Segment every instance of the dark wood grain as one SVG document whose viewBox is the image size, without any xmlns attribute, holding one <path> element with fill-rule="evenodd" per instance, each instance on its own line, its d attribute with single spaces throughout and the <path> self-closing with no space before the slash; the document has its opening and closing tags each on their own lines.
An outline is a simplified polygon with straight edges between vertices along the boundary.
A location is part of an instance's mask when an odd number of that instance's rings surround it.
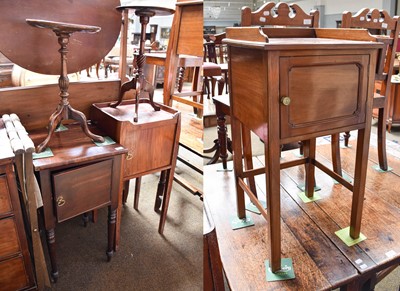
<svg viewBox="0 0 400 291">
<path fill-rule="evenodd" d="M 85 25 L 97 26 L 102 29 L 98 34 L 73 34 L 69 48 L 68 67 L 68 73 L 78 72 L 99 62 L 113 47 L 119 35 L 121 24 L 121 14 L 115 8 L 121 3 L 117 0 L 105 1 L 101 0 L 83 1 L 73 1 L 65 0 L 61 1 L 39 0 L 30 1 L 16 0 L 4 0 L 1 5 L 3 16 L 0 20 L 1 29 L 0 34 L 2 39 L 0 49 L 4 55 L 13 62 L 28 70 L 44 74 L 59 75 L 60 69 L 60 56 L 58 51 L 59 47 L 55 34 L 51 31 L 36 28 L 26 24 L 26 19 L 37 19 Z"/>
</svg>

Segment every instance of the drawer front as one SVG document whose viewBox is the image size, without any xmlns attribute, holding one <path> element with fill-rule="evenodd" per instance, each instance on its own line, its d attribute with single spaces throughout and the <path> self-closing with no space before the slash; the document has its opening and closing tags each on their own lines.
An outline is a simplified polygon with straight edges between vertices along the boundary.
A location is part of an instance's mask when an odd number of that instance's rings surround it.
<svg viewBox="0 0 400 291">
<path fill-rule="evenodd" d="M 22 256 L 20 256 L 4 261 L 0 261 L 0 288 L 2 291 L 6 291 L 10 290 L 11 291 L 23 289 L 29 287 L 29 282 L 24 263 Z"/>
<path fill-rule="evenodd" d="M 13 217 L 8 217 L 10 218 L 1 219 L 0 222 L 0 260 L 3 258 L 17 253 L 20 252 L 20 245 L 18 237 L 16 225 L 15 221 Z"/>
<path fill-rule="evenodd" d="M 281 138 L 285 138 L 315 133 L 321 131 L 346 127 L 364 123 L 366 119 L 366 104 L 368 96 L 368 79 L 369 59 L 368 55 L 327 55 L 323 56 L 280 57 L 280 108 Z M 289 97 L 289 104 L 283 104 L 282 98 Z"/>
<path fill-rule="evenodd" d="M 7 180 L 5 175 L 0 175 L 0 215 L 6 213 L 10 212 L 12 209 L 11 203 L 8 186 Z"/>
<path fill-rule="evenodd" d="M 119 143 L 128 149 L 128 155 L 127 153 L 124 169 L 124 178 L 128 178 L 141 173 L 152 171 L 152 170 L 171 165 L 172 161 L 172 153 L 175 140 L 176 125 L 178 124 L 174 123 L 168 122 L 166 126 L 161 126 L 149 128 L 136 129 L 131 131 L 128 130 L 122 134 Z M 131 129 L 135 129 L 132 126 Z"/>
<path fill-rule="evenodd" d="M 66 170 L 53 174 L 54 200 L 56 212 L 57 220 L 59 222 L 66 220 L 70 218 L 97 208 L 107 205 L 111 203 L 111 189 L 113 165 L 113 160 L 111 159 L 96 163 Z"/>
</svg>

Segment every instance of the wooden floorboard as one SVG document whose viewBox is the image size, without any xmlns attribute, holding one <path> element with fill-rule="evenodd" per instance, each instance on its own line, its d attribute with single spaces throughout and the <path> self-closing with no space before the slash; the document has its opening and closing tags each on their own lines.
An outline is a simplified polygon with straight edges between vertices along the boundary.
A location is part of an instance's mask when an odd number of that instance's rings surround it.
<svg viewBox="0 0 400 291">
<path fill-rule="evenodd" d="M 333 233 L 349 225 L 352 193 L 343 186 L 335 184 L 331 178 L 321 171 L 316 170 L 316 182 L 322 189 L 319 193 L 322 199 L 312 203 L 303 203 L 298 196 L 299 190 L 296 186 L 304 182 L 304 167 L 300 166 L 281 171 L 282 257 L 289 257 L 293 258 L 296 279 L 277 282 L 266 282 L 263 261 L 269 257 L 267 222 L 261 216 L 247 212 L 255 221 L 256 226 L 233 231 L 230 226 L 230 216 L 235 214 L 235 190 L 233 172 L 222 172 L 219 164 L 205 167 L 204 186 L 205 198 L 210 206 L 216 227 L 223 265 L 229 282 L 233 290 L 321 290 L 335 288 L 362 275 L 367 276 L 388 266 L 400 262 L 400 160 L 390 155 L 388 161 L 394 172 L 380 173 L 371 168 L 377 163 L 376 148 L 371 147 L 370 152 L 361 232 L 367 236 L 367 240 L 349 248 Z M 353 147 L 342 150 L 342 167 L 349 176 L 353 177 L 355 156 L 355 144 L 352 140 Z M 317 146 L 317 160 L 331 168 L 330 155 L 330 144 Z M 256 176 L 259 198 L 265 201 L 265 180 L 264 175 Z M 264 156 L 254 159 L 255 168 L 264 163 Z M 294 158 L 294 153 L 285 153 L 285 159 Z"/>
</svg>

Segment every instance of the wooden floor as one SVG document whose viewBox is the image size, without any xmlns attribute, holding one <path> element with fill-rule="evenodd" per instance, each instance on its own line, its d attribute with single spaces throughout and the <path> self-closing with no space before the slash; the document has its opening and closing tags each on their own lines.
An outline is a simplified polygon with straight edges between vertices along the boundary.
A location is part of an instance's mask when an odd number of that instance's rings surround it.
<svg viewBox="0 0 400 291">
<path fill-rule="evenodd" d="M 377 149 L 371 146 L 370 153 L 361 232 L 368 238 L 356 246 L 347 247 L 333 232 L 349 226 L 352 193 L 342 186 L 334 184 L 332 179 L 320 171 L 316 170 L 316 183 L 323 189 L 318 192 L 323 199 L 305 204 L 299 198 L 297 185 L 304 182 L 304 167 L 295 167 L 281 171 L 282 257 L 292 258 L 296 277 L 294 280 L 267 282 L 265 273 L 264 260 L 268 259 L 269 253 L 267 222 L 259 215 L 247 212 L 254 220 L 255 226 L 233 231 L 230 225 L 230 217 L 236 214 L 234 177 L 232 171 L 221 171 L 221 164 L 204 167 L 204 192 L 206 201 L 210 208 L 216 229 L 222 262 L 228 282 L 232 290 L 328 290 L 343 286 L 358 279 L 366 278 L 372 274 L 400 263 L 400 160 L 389 155 L 388 160 L 393 172 L 379 173 L 371 167 L 377 164 Z M 353 140 L 352 148 L 342 149 L 342 166 L 347 175 L 353 176 L 355 156 L 355 144 Z M 317 149 L 317 160 L 330 167 L 330 145 L 319 145 Z M 265 200 L 265 179 L 264 175 L 256 177 L 260 200 Z M 284 152 L 284 159 L 296 158 L 293 152 Z M 255 158 L 256 167 L 264 164 L 264 157 Z M 228 166 L 232 170 L 232 163 Z"/>
</svg>

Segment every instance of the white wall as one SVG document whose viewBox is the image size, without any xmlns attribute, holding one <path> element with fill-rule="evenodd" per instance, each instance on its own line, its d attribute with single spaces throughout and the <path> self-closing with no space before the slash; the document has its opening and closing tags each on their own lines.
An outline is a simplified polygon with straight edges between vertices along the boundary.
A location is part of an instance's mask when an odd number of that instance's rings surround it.
<svg viewBox="0 0 400 291">
<path fill-rule="evenodd" d="M 365 7 L 383 9 L 387 10 L 390 15 L 397 15 L 395 4 L 396 0 L 279 0 L 275 0 L 275 2 L 297 3 L 303 10 L 307 12 L 319 6 L 321 12 L 320 23 L 321 27 L 336 27 L 336 21 L 341 19 L 341 16 L 344 11 L 356 12 Z M 231 25 L 235 22 L 240 22 L 240 14 L 237 10 L 236 16 L 225 14 L 214 20 L 209 17 L 205 16 L 204 25 L 213 25 L 222 27 Z M 233 1 L 226 0 L 222 1 L 212 0 L 204 0 L 205 14 L 209 6 L 214 5 L 218 5 L 225 6 L 228 2 L 235 3 L 235 6 L 250 6 L 248 0 L 231 0 Z M 272 0 L 253 0 L 253 10 L 261 6 L 265 3 Z"/>
</svg>

